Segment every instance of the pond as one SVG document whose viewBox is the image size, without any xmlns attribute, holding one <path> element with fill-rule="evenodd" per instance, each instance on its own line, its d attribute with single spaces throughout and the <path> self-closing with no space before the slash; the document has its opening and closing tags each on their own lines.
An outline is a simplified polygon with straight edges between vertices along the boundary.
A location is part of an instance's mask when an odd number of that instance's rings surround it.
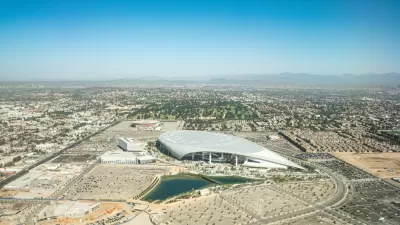
<svg viewBox="0 0 400 225">
<path fill-rule="evenodd" d="M 234 176 L 215 176 L 205 177 L 208 179 L 204 179 L 201 175 L 183 175 L 179 174 L 181 175 L 163 176 L 161 180 L 160 184 L 151 192 L 142 199 L 146 201 L 164 200 L 177 195 L 194 190 L 197 190 L 213 186 L 220 184 L 232 184 L 249 182 L 255 180 L 246 178 Z"/>
<path fill-rule="evenodd" d="M 216 183 L 221 184 L 237 184 L 241 183 L 252 182 L 257 181 L 254 179 L 237 176 L 208 176 L 207 178 Z"/>
</svg>

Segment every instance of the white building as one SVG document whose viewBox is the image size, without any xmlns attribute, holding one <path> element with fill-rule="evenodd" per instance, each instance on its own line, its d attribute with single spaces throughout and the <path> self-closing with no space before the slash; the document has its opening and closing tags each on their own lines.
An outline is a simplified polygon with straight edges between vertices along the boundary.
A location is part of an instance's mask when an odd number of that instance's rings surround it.
<svg viewBox="0 0 400 225">
<path fill-rule="evenodd" d="M 144 152 L 144 143 L 135 141 L 136 140 L 124 138 L 120 138 L 118 144 L 118 146 L 122 148 L 124 151 L 139 152 Z"/>
<path fill-rule="evenodd" d="M 59 164 L 55 163 L 51 163 L 49 164 L 45 164 L 47 170 L 56 170 L 62 165 L 58 163 Z"/>
<path fill-rule="evenodd" d="M 280 136 L 276 135 L 269 135 L 268 138 L 270 140 L 279 140 L 282 138 Z"/>
<path fill-rule="evenodd" d="M 293 168 L 304 169 L 304 168 L 272 151 L 264 147 L 245 139 L 238 137 L 219 133 L 200 131 L 195 131 L 181 130 L 179 131 L 173 131 L 164 133 L 160 135 L 156 144 L 159 150 L 165 154 L 180 160 L 205 161 L 209 163 L 231 163 L 235 165 L 241 164 L 248 167 L 269 168 L 286 168 L 291 167 Z"/>
<path fill-rule="evenodd" d="M 144 164 L 153 163 L 155 162 L 155 158 L 151 156 L 147 155 L 143 155 L 145 156 L 139 156 L 137 157 L 139 165 L 140 164 Z"/>
<path fill-rule="evenodd" d="M 48 149 L 54 147 L 54 143 L 45 143 L 43 144 L 39 144 L 35 146 L 36 148 L 41 150 L 46 149 Z"/>
<path fill-rule="evenodd" d="M 138 162 L 137 158 L 134 154 L 130 152 L 116 151 L 109 151 L 105 153 L 100 157 L 100 159 L 101 163 L 106 164 L 138 164 Z"/>
</svg>

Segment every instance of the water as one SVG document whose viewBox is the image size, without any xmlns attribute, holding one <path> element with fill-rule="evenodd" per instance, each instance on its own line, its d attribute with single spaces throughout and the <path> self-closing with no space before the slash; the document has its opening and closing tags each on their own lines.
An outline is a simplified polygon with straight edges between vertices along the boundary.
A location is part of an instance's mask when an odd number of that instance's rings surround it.
<svg viewBox="0 0 400 225">
<path fill-rule="evenodd" d="M 165 176 L 162 178 L 160 183 L 153 191 L 142 199 L 146 201 L 164 200 L 177 195 L 194 190 L 197 190 L 212 186 L 219 184 L 231 184 L 244 183 L 254 181 L 253 179 L 246 178 L 235 176 L 212 176 L 205 179 L 200 176 L 190 175 L 174 175 L 172 176 Z"/>
<path fill-rule="evenodd" d="M 222 184 L 237 184 L 241 183 L 252 182 L 256 180 L 254 179 L 247 178 L 236 176 L 210 176 L 212 177 L 207 177 L 211 180 L 217 183 Z"/>
<path fill-rule="evenodd" d="M 170 197 L 194 190 L 201 189 L 212 185 L 213 183 L 199 176 L 185 175 L 175 175 L 173 176 L 167 176 L 162 178 L 160 183 L 151 193 L 146 196 L 143 200 L 149 201 L 160 200 L 164 200 Z"/>
</svg>

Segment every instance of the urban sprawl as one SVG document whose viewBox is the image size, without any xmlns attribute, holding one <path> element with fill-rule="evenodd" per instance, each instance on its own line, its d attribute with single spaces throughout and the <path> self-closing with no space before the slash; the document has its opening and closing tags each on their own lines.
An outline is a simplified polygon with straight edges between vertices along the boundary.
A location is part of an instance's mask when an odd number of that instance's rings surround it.
<svg viewBox="0 0 400 225">
<path fill-rule="evenodd" d="M 95 224 L 186 225 L 205 224 L 209 225 L 304 224 L 400 224 L 400 89 L 342 89 L 268 88 L 234 85 L 114 86 L 75 86 L 49 83 L 1 83 L 0 89 L 0 224 Z M 225 155 L 210 150 L 182 158 L 174 156 L 174 149 L 160 150 L 160 134 L 180 131 L 200 131 L 217 133 L 245 139 L 276 153 L 299 167 L 251 167 L 237 161 L 259 163 L 256 157 L 231 154 L 232 161 Z M 166 178 L 178 175 L 202 176 L 206 177 L 231 176 L 252 179 L 252 182 L 214 185 L 158 200 L 145 200 Z M 197 145 L 206 142 L 198 139 Z"/>
</svg>

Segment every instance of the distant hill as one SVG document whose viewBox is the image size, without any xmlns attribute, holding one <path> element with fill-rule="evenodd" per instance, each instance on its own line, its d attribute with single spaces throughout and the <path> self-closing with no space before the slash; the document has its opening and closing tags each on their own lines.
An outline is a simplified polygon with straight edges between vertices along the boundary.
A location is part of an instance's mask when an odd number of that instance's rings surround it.
<svg viewBox="0 0 400 225">
<path fill-rule="evenodd" d="M 318 75 L 303 73 L 283 73 L 279 74 L 253 75 L 232 76 L 224 78 L 217 78 L 211 79 L 206 83 L 211 84 L 239 84 L 275 86 L 311 86 L 334 87 L 372 87 L 387 86 L 400 85 L 400 73 L 373 74 L 353 75 L 349 74 L 341 75 Z"/>
<path fill-rule="evenodd" d="M 279 74 L 259 74 L 215 76 L 191 77 L 186 79 L 182 77 L 162 78 L 164 77 L 143 77 L 135 79 L 98 80 L 94 81 L 87 80 L 77 81 L 6 81 L 0 82 L 0 84 L 20 84 L 27 85 L 32 84 L 48 86 L 140 86 L 157 85 L 161 86 L 165 85 L 169 86 L 178 85 L 256 85 L 274 87 L 281 87 L 285 86 L 296 87 L 365 87 L 400 86 L 400 73 L 370 74 L 352 75 L 354 74 L 330 75 L 320 75 L 304 73 L 281 73 Z"/>
</svg>

